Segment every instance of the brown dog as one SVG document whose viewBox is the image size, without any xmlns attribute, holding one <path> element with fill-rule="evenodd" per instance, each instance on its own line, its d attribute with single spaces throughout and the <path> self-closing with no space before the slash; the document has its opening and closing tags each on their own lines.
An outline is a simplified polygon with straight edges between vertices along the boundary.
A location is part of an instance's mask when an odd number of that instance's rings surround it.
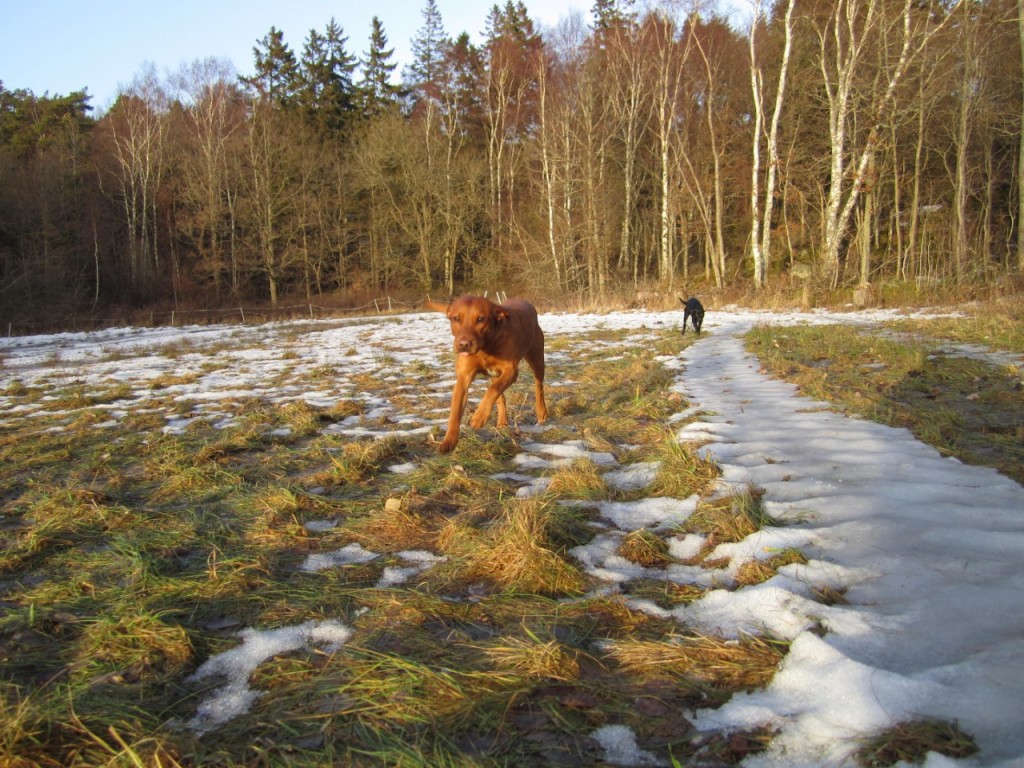
<svg viewBox="0 0 1024 768">
<path fill-rule="evenodd" d="M 470 384 L 477 375 L 485 374 L 492 380 L 469 423 L 477 430 L 485 425 L 496 402 L 498 407 L 497 427 L 508 426 L 508 421 L 504 391 L 517 380 L 520 360 L 525 358 L 534 373 L 537 422 L 544 423 L 547 414 L 543 388 L 545 370 L 543 333 L 539 325 L 535 308 L 523 299 L 513 299 L 499 305 L 484 297 L 464 295 L 448 305 L 426 301 L 427 308 L 446 313 L 450 321 L 454 342 L 456 380 L 452 395 L 450 415 L 445 436 L 438 449 L 440 453 L 448 453 L 456 446 L 460 433 L 460 425 L 467 401 Z"/>
</svg>

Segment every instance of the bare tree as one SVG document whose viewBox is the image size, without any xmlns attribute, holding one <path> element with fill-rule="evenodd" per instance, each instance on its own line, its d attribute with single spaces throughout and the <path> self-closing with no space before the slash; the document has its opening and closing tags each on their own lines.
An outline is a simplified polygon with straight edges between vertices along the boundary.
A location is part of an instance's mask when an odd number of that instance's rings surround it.
<svg viewBox="0 0 1024 768">
<path fill-rule="evenodd" d="M 831 271 L 833 288 L 841 277 L 851 219 L 862 192 L 873 181 L 869 178 L 881 137 L 882 122 L 890 111 L 899 85 L 911 61 L 922 52 L 936 33 L 946 24 L 963 0 L 957 0 L 937 24 L 930 21 L 931 9 L 920 11 L 913 0 L 905 0 L 898 16 L 890 19 L 888 5 L 878 0 L 838 0 L 825 23 L 816 27 L 819 45 L 819 62 L 828 103 L 830 152 L 829 184 L 823 217 L 825 266 Z M 866 119 L 867 129 L 860 132 L 860 139 L 854 135 L 851 122 L 857 105 L 855 86 L 862 75 L 870 46 L 888 37 L 889 25 L 895 25 L 899 30 L 898 53 L 884 71 L 879 72 L 860 112 Z"/>
<path fill-rule="evenodd" d="M 121 207 L 126 232 L 129 282 L 133 290 L 147 294 L 161 270 L 160 258 L 156 233 L 157 217 L 157 193 L 161 183 L 164 165 L 167 95 L 152 64 L 146 64 L 143 70 L 119 96 L 106 122 L 116 167 L 109 188 Z"/>
<path fill-rule="evenodd" d="M 652 11 L 644 20 L 644 35 L 647 47 L 651 50 L 654 69 L 651 80 L 654 126 L 658 150 L 659 182 L 659 246 L 658 277 L 664 283 L 671 286 L 675 276 L 675 264 L 673 243 L 674 215 L 672 204 L 675 136 L 678 128 L 677 124 L 683 69 L 689 54 L 688 46 L 693 36 L 687 36 L 684 44 L 680 43 L 675 4 L 669 3 Z"/>
<path fill-rule="evenodd" d="M 758 51 L 757 38 L 758 29 L 765 22 L 760 0 L 755 0 L 749 34 L 751 83 L 754 112 L 754 128 L 752 146 L 751 196 L 751 247 L 754 283 L 758 289 L 767 285 L 767 271 L 771 256 L 772 217 L 780 158 L 778 148 L 779 125 L 783 109 L 793 37 L 793 13 L 796 0 L 787 0 L 783 24 L 784 42 L 775 91 L 775 101 L 769 117 L 770 126 L 766 136 L 761 136 L 764 130 L 766 94 L 763 67 Z M 767 174 L 765 180 L 763 211 L 760 200 L 760 189 L 762 173 L 760 160 L 762 141 L 767 141 Z"/>
<path fill-rule="evenodd" d="M 611 89 L 610 106 L 614 115 L 616 128 L 621 143 L 622 181 L 623 197 L 618 258 L 618 268 L 631 270 L 634 287 L 639 281 L 640 260 L 635 251 L 634 223 L 638 193 L 638 167 L 641 143 L 651 117 L 647 108 L 645 82 L 649 70 L 639 36 L 639 28 L 630 20 L 603 32 L 604 54 L 608 62 L 608 81 Z"/>
<path fill-rule="evenodd" d="M 263 278 L 271 305 L 277 306 L 290 265 L 296 254 L 289 246 L 296 201 L 295 188 L 293 184 L 293 159 L 288 156 L 297 144 L 308 151 L 309 145 L 303 143 L 298 121 L 265 98 L 253 104 L 246 144 L 246 178 L 244 188 L 243 223 L 248 234 L 248 243 L 255 259 L 248 271 Z"/>
<path fill-rule="evenodd" d="M 182 186 L 183 202 L 189 211 L 187 233 L 203 273 L 211 277 L 216 291 L 220 293 L 222 281 L 226 281 L 231 295 L 237 298 L 240 294 L 240 268 L 236 237 L 235 206 L 231 203 L 237 196 L 238 175 L 231 173 L 230 157 L 244 129 L 245 114 L 241 96 L 234 85 L 236 75 L 230 62 L 210 58 L 183 65 L 171 81 L 181 95 L 187 126 L 182 167 L 184 178 Z"/>
</svg>

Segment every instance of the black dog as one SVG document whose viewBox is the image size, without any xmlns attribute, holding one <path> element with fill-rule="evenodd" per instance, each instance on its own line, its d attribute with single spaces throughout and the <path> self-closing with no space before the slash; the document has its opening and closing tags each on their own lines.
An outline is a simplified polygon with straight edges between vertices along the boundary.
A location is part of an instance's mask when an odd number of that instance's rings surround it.
<svg viewBox="0 0 1024 768">
<path fill-rule="evenodd" d="M 682 326 L 682 333 L 685 334 L 687 320 L 691 321 L 696 333 L 700 334 L 705 312 L 702 305 L 698 299 L 693 296 L 686 300 L 679 298 L 680 302 L 684 304 L 684 318 Z"/>
</svg>

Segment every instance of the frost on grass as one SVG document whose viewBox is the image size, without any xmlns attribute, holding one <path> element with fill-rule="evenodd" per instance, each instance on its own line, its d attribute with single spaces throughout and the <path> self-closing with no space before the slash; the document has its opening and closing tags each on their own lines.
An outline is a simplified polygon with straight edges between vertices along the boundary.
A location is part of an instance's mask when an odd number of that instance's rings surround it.
<svg viewBox="0 0 1024 768">
<path fill-rule="evenodd" d="M 261 663 L 275 656 L 305 648 L 311 650 L 317 648 L 332 653 L 342 646 L 351 636 L 352 630 L 337 621 L 307 621 L 300 625 L 267 630 L 245 629 L 239 633 L 243 644 L 207 659 L 188 679 L 193 682 L 213 678 L 225 678 L 226 682 L 199 705 L 195 716 L 186 726 L 191 730 L 202 735 L 238 716 L 246 713 L 261 694 L 249 686 L 249 678 Z"/>
</svg>

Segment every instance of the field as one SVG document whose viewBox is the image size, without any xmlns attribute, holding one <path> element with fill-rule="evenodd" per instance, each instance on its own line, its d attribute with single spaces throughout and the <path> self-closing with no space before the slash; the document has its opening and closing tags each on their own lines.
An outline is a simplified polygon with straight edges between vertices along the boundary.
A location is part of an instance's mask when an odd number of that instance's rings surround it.
<svg viewBox="0 0 1024 768">
<path fill-rule="evenodd" d="M 512 429 L 467 430 L 453 455 L 436 455 L 452 381 L 447 325 L 437 315 L 182 329 L 132 330 L 6 340 L 0 354 L 0 765 L 459 765 L 732 764 L 769 750 L 780 728 L 774 720 L 709 728 L 708 713 L 769 686 L 798 636 L 825 636 L 850 601 L 847 584 L 814 577 L 824 556 L 802 520 L 774 517 L 761 484 L 733 481 L 702 441 L 682 437 L 708 415 L 687 399 L 685 358 L 699 337 L 678 332 L 681 313 L 546 315 L 549 421 L 535 425 L 528 367 L 508 398 Z M 980 360 L 932 352 L 947 331 L 942 320 L 881 316 L 815 318 L 781 329 L 758 317 L 746 342 L 770 371 L 843 410 L 909 429 L 939 450 L 1021 481 L 1023 400 L 1017 358 Z M 723 631 L 687 617 L 711 594 L 742 595 L 786 579 L 802 579 L 809 608 L 793 631 Z M 850 759 L 875 766 L 922 758 L 929 749 L 960 757 L 978 749 L 970 733 L 947 718 L 922 716 L 887 723 L 845 750 Z M 700 345 L 724 337 L 711 314 Z M 996 346 L 1019 356 L 1012 339 Z"/>
</svg>

